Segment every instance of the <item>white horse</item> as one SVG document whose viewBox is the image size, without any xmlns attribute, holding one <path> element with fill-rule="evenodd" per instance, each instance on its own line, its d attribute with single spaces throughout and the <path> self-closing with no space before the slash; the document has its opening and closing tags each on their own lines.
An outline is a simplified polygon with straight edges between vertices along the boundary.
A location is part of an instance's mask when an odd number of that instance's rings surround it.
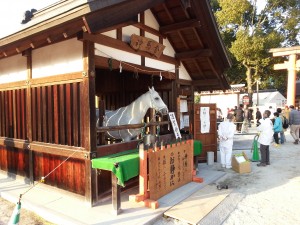
<svg viewBox="0 0 300 225">
<path fill-rule="evenodd" d="M 146 113 L 149 108 L 154 108 L 158 112 L 164 115 L 168 114 L 168 108 L 162 100 L 158 93 L 152 87 L 149 91 L 142 95 L 129 105 L 120 108 L 114 111 L 105 111 L 105 115 L 103 123 L 103 126 L 113 126 L 120 125 L 137 124 L 141 123 Z M 140 129 L 128 129 L 115 131 L 111 131 L 107 132 L 108 136 L 115 139 L 121 139 L 124 141 L 129 141 L 135 138 L 142 132 L 142 128 Z M 97 120 L 97 126 L 99 126 L 98 122 Z M 99 112 L 97 109 L 97 113 Z"/>
</svg>

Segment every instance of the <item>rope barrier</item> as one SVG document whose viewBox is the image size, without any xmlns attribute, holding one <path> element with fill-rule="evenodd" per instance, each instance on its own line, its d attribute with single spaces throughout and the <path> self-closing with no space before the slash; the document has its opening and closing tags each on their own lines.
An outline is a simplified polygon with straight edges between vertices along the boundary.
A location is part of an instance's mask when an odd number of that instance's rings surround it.
<svg viewBox="0 0 300 225">
<path fill-rule="evenodd" d="M 110 57 L 109 62 L 109 68 L 112 69 L 112 61 L 110 60 L 115 60 L 120 62 L 120 67 L 119 65 L 120 70 L 120 74 L 122 72 L 122 68 L 121 64 L 123 64 L 135 69 L 135 71 L 145 72 L 147 73 L 151 73 L 156 74 L 157 72 L 160 77 L 160 81 L 161 79 L 161 73 L 168 73 L 176 70 L 176 68 L 174 68 L 167 70 L 147 70 L 136 67 L 130 64 L 125 62 L 118 59 L 113 58 L 113 57 L 106 53 L 96 48 L 95 49 L 95 50 L 107 56 L 108 57 Z"/>
<path fill-rule="evenodd" d="M 22 197 L 32 189 L 39 184 L 44 182 L 46 178 L 62 165 L 64 163 L 78 151 L 76 150 L 75 150 L 63 161 L 51 171 L 45 176 L 43 177 L 41 177 L 41 179 L 25 191 L 24 193 L 20 194 L 19 199 L 17 203 L 17 204 L 14 209 L 11 217 L 9 221 L 8 225 L 15 225 L 19 224 L 20 219 L 21 201 Z"/>
<path fill-rule="evenodd" d="M 36 186 L 41 183 L 44 183 L 45 179 L 50 175 L 56 170 L 71 157 L 78 151 L 76 150 L 74 151 L 63 161 L 51 171 L 45 176 L 41 177 L 42 178 L 29 188 L 22 194 L 20 194 L 19 200 L 19 204 L 20 203 L 22 196 L 23 196 Z"/>
</svg>

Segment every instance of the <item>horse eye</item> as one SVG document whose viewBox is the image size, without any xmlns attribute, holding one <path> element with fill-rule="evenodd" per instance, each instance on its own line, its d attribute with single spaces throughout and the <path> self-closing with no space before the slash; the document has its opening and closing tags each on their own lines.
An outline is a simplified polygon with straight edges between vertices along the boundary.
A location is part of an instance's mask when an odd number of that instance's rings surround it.
<svg viewBox="0 0 300 225">
<path fill-rule="evenodd" d="M 159 100 L 159 97 L 155 97 L 155 100 Z"/>
</svg>

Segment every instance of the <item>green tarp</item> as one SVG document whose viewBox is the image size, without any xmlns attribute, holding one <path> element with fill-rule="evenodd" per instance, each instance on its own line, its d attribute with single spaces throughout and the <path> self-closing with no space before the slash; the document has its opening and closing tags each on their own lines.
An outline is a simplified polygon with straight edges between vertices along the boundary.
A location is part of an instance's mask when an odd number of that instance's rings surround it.
<svg viewBox="0 0 300 225">
<path fill-rule="evenodd" d="M 202 142 L 198 140 L 194 140 L 194 156 L 197 156 L 201 154 L 202 152 Z"/>
<path fill-rule="evenodd" d="M 138 176 L 139 174 L 139 154 L 138 149 L 133 149 L 135 150 L 130 150 L 98 158 L 92 159 L 92 168 L 97 169 L 101 169 L 105 170 L 110 171 L 115 174 L 118 180 L 118 184 L 124 187 L 125 186 L 125 182 L 134 177 Z M 202 150 L 202 142 L 198 140 L 194 140 L 194 156 L 197 156 L 201 154 Z"/>
<path fill-rule="evenodd" d="M 127 181 L 132 178 L 139 175 L 139 154 L 138 149 L 133 149 L 135 150 L 130 150 L 111 155 L 105 156 L 100 158 L 92 159 L 92 168 L 99 169 L 107 170 L 110 171 L 115 174 L 115 175 L 118 179 L 118 184 L 124 187 L 125 185 L 125 181 Z"/>
</svg>

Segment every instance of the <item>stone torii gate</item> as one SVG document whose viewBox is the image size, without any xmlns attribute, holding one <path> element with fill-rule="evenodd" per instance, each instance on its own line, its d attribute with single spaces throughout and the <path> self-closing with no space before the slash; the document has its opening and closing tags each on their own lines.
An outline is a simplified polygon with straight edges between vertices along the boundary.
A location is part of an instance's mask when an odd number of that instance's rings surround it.
<svg viewBox="0 0 300 225">
<path fill-rule="evenodd" d="M 300 62 L 299 58 L 300 52 L 300 46 L 295 46 L 297 47 L 282 48 L 278 48 L 270 49 L 269 53 L 273 53 L 273 57 L 284 56 L 288 56 L 289 60 L 281 64 L 275 64 L 274 66 L 274 70 L 278 70 L 287 69 L 288 71 L 288 75 L 287 96 L 287 105 L 295 105 L 296 87 L 296 74 L 300 67 Z"/>
</svg>

